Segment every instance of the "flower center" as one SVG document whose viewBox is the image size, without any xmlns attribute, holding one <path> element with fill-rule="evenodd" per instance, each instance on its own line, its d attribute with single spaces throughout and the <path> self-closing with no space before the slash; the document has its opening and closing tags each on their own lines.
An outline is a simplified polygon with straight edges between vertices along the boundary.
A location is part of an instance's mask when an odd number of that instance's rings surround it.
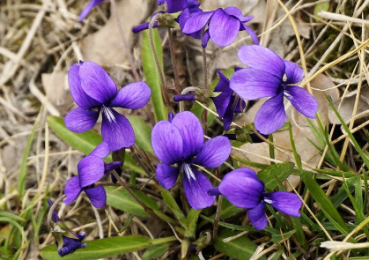
<svg viewBox="0 0 369 260">
<path fill-rule="evenodd" d="M 271 205 L 271 203 L 272 205 L 274 201 L 269 199 L 264 199 L 264 202 Z"/>
<path fill-rule="evenodd" d="M 186 175 L 190 182 L 192 181 L 190 180 L 195 180 L 196 182 L 196 177 L 190 165 L 191 164 L 183 163 L 182 165 L 182 169 L 183 171 Z"/>
<path fill-rule="evenodd" d="M 111 109 L 111 108 L 103 106 L 102 107 L 102 112 L 108 120 L 111 124 L 111 122 L 115 122 L 116 120 L 116 119 Z"/>
</svg>

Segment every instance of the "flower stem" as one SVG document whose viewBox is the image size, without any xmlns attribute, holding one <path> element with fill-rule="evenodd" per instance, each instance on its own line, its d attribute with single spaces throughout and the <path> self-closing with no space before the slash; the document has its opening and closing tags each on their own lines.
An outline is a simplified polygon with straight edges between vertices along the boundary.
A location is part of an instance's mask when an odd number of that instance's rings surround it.
<svg viewBox="0 0 369 260">
<path fill-rule="evenodd" d="M 153 26 L 159 15 L 160 14 L 156 14 L 151 20 L 149 26 L 149 40 L 151 51 L 152 51 L 155 63 L 156 66 L 158 71 L 159 77 L 161 84 L 161 89 L 165 104 L 167 107 L 168 111 L 171 111 L 171 109 L 169 97 L 166 92 L 165 85 L 165 79 L 164 75 L 163 70 L 161 67 L 158 56 L 157 51 L 156 52 L 153 36 Z"/>
<path fill-rule="evenodd" d="M 220 216 L 221 208 L 223 197 L 224 196 L 219 196 L 218 201 L 216 212 L 216 215 L 214 219 L 213 230 L 213 239 L 212 237 L 213 241 L 214 241 L 217 235 L 218 231 L 218 224 Z"/>
<path fill-rule="evenodd" d="M 177 66 L 176 61 L 174 47 L 173 37 L 172 33 L 171 28 L 168 28 L 168 34 L 169 46 L 171 55 L 171 59 L 174 71 L 174 77 L 176 88 L 180 88 L 179 75 Z"/>
<path fill-rule="evenodd" d="M 135 79 L 135 81 L 140 81 L 140 78 L 137 72 L 137 69 L 135 65 L 133 57 L 130 51 L 130 48 L 123 31 L 121 20 L 120 20 L 116 4 L 115 0 L 111 0 L 111 3 L 114 14 L 117 24 L 119 32 L 120 33 L 122 42 L 129 62 L 132 69 L 133 74 Z"/>
</svg>

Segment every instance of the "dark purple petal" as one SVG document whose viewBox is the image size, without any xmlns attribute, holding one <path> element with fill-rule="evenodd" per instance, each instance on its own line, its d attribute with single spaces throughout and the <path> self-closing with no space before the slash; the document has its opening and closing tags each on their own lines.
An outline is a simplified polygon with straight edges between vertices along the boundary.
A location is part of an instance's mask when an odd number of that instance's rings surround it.
<svg viewBox="0 0 369 260">
<path fill-rule="evenodd" d="M 206 48 L 209 41 L 211 37 L 210 36 L 209 29 L 207 29 L 204 33 L 202 37 L 202 47 L 205 48 Z M 194 38 L 196 38 L 195 36 Z"/>
<path fill-rule="evenodd" d="M 227 14 L 233 16 L 239 20 L 243 23 L 245 23 L 253 19 L 253 16 L 243 16 L 241 10 L 240 10 L 236 7 L 228 7 L 223 10 L 227 13 Z"/>
<path fill-rule="evenodd" d="M 157 165 L 156 172 L 156 177 L 160 184 L 164 189 L 171 189 L 174 185 L 179 175 L 179 168 L 177 167 L 171 167 L 171 166 L 164 163 L 160 163 Z"/>
<path fill-rule="evenodd" d="M 79 182 L 79 177 L 77 176 L 73 176 L 75 177 L 70 178 L 67 182 L 64 189 L 65 189 L 64 192 L 66 196 L 66 198 L 63 202 L 67 205 L 73 202 L 79 195 L 81 191 L 80 185 Z"/>
<path fill-rule="evenodd" d="M 116 96 L 117 90 L 116 84 L 114 82 L 104 69 L 99 65 L 93 62 L 89 61 L 83 63 L 80 67 L 79 71 L 79 75 L 81 80 L 81 84 L 82 88 L 86 94 L 95 100 L 99 101 L 101 103 L 105 104 L 109 102 Z"/>
<path fill-rule="evenodd" d="M 195 100 L 196 96 L 196 94 L 180 94 L 182 95 L 177 95 L 173 97 L 173 99 L 175 102 L 184 101 L 190 101 Z"/>
<path fill-rule="evenodd" d="M 193 9 L 191 8 L 195 8 L 201 5 L 200 4 L 197 0 L 196 0 L 187 0 L 187 7 Z"/>
<path fill-rule="evenodd" d="M 187 34 L 191 34 L 202 30 L 206 25 L 208 23 L 214 12 L 212 11 L 208 12 L 198 12 L 193 15 L 189 18 L 187 20 L 183 29 L 182 30 L 183 33 Z"/>
<path fill-rule="evenodd" d="M 178 129 L 173 125 L 167 121 L 159 121 L 154 127 L 152 131 L 152 147 L 155 154 L 161 161 L 169 165 L 180 162 L 182 160 L 183 148 L 183 144 L 182 137 Z"/>
<path fill-rule="evenodd" d="M 120 90 L 110 105 L 110 107 L 121 107 L 131 109 L 137 109 L 141 108 L 146 105 L 150 98 L 151 94 L 151 90 L 145 82 L 135 82 L 137 83 L 132 83 L 127 85 Z"/>
<path fill-rule="evenodd" d="M 99 116 L 99 112 L 98 111 L 86 110 L 83 109 L 78 107 L 70 111 L 65 117 L 64 121 L 67 128 L 69 130 L 73 132 L 80 133 L 85 132 L 91 129 L 96 123 Z"/>
<path fill-rule="evenodd" d="M 235 39 L 240 29 L 240 24 L 241 24 L 239 20 L 233 16 L 229 15 L 222 9 L 216 10 L 209 23 L 209 29 L 210 37 L 214 43 L 221 47 L 227 46 L 231 44 Z"/>
<path fill-rule="evenodd" d="M 105 174 L 106 174 L 122 166 L 123 164 L 122 162 L 118 161 L 114 161 L 110 163 L 105 165 L 105 170 L 104 168 Z"/>
<path fill-rule="evenodd" d="M 98 185 L 98 186 L 91 188 L 84 189 L 84 190 L 91 202 L 95 208 L 100 208 L 105 206 L 106 202 L 106 193 L 104 188 L 102 185 Z"/>
<path fill-rule="evenodd" d="M 168 13 L 173 13 L 181 11 L 187 8 L 187 0 L 166 0 L 168 9 Z"/>
<path fill-rule="evenodd" d="M 259 41 L 255 32 L 249 27 L 244 24 L 241 25 L 241 30 L 246 30 L 249 34 L 253 41 L 255 45 L 259 45 Z"/>
<path fill-rule="evenodd" d="M 303 79 L 304 75 L 304 71 L 295 63 L 288 61 L 284 60 L 285 66 L 285 72 L 287 79 L 286 84 L 295 84 L 299 82 Z"/>
<path fill-rule="evenodd" d="M 85 243 L 81 243 L 81 240 L 75 239 L 62 235 L 63 243 L 63 247 L 60 249 L 58 251 L 59 256 L 63 257 L 64 256 L 68 254 L 72 253 L 76 250 L 80 248 L 86 247 L 86 245 Z"/>
<path fill-rule="evenodd" d="M 282 79 L 285 72 L 285 65 L 283 60 L 273 51 L 263 46 L 257 45 L 246 45 L 248 46 L 243 46 L 239 49 L 238 54 L 239 59 L 245 64 L 252 68 L 264 71 L 277 77 L 280 79 Z"/>
<path fill-rule="evenodd" d="M 55 209 L 54 209 L 52 213 L 52 220 L 55 222 L 59 222 L 61 221 Z M 53 204 L 53 201 L 52 203 L 51 199 L 47 199 L 49 206 L 50 208 Z"/>
<path fill-rule="evenodd" d="M 230 88 L 235 92 L 242 98 L 248 100 L 255 100 L 264 97 L 268 97 L 275 96 L 281 89 L 281 80 L 277 77 L 269 73 L 264 71 L 251 68 L 237 70 L 230 80 Z"/>
<path fill-rule="evenodd" d="M 233 92 L 230 88 L 229 85 L 230 83 L 228 78 L 223 75 L 220 71 L 217 71 L 217 72 L 219 76 L 219 82 L 216 87 L 215 86 L 214 92 L 222 92 L 216 97 L 211 98 L 213 101 L 220 118 L 224 118 L 223 117 L 230 102 L 231 96 Z"/>
<path fill-rule="evenodd" d="M 101 4 L 104 0 L 91 0 L 85 8 L 84 8 L 79 17 L 78 22 L 80 22 L 87 17 L 91 10 L 96 6 Z"/>
<path fill-rule="evenodd" d="M 128 119 L 114 110 L 109 108 L 103 112 L 102 123 L 101 129 L 103 140 L 108 143 L 110 150 L 115 151 L 119 150 L 123 148 L 129 147 L 133 145 L 135 141 L 135 136 L 134 131 Z"/>
<path fill-rule="evenodd" d="M 138 26 L 133 27 L 132 32 L 135 33 L 142 32 L 140 31 L 147 30 L 149 28 L 150 22 L 145 22 L 145 23 L 137 25 Z M 155 21 L 153 25 L 153 28 L 157 28 L 159 25 L 158 21 Z"/>
<path fill-rule="evenodd" d="M 79 69 L 81 65 L 76 63 L 70 67 L 68 74 L 68 79 L 70 91 L 72 97 L 76 104 L 80 107 L 86 110 L 97 107 L 101 106 L 101 103 L 93 99 L 86 94 L 83 90 L 81 86 L 81 81 L 79 75 Z"/>
<path fill-rule="evenodd" d="M 199 152 L 202 147 L 204 140 L 204 134 L 201 123 L 197 117 L 193 113 L 186 111 L 179 113 L 173 119 L 172 123 L 179 131 L 182 137 L 183 143 L 183 157 L 188 158 L 194 156 Z"/>
<path fill-rule="evenodd" d="M 212 196 L 207 193 L 209 190 L 213 188 L 212 184 L 204 174 L 198 171 L 192 167 L 188 165 L 187 170 L 184 170 L 184 176 L 183 180 L 184 190 L 189 203 L 192 208 L 199 210 L 211 206 L 215 200 L 215 196 Z"/>
<path fill-rule="evenodd" d="M 233 121 L 234 114 L 232 109 L 229 105 L 228 107 L 225 114 L 224 113 L 223 120 L 223 128 L 224 130 L 228 130 Z"/>
<path fill-rule="evenodd" d="M 307 117 L 312 118 L 316 118 L 315 114 L 317 113 L 318 107 L 318 103 L 316 99 L 309 92 L 302 88 L 295 86 L 289 86 L 284 90 L 284 95 L 300 113 Z"/>
<path fill-rule="evenodd" d="M 253 208 L 248 210 L 248 216 L 250 221 L 257 230 L 261 230 L 265 228 L 267 225 L 267 220 L 264 209 L 264 202 L 260 202 L 257 206 Z"/>
<path fill-rule="evenodd" d="M 242 113 L 246 106 L 246 102 L 242 99 L 239 99 L 236 106 L 235 105 L 234 113 Z"/>
<path fill-rule="evenodd" d="M 296 194 L 288 192 L 282 191 L 277 191 L 279 192 L 266 193 L 264 196 L 264 202 L 269 204 L 279 211 L 287 215 L 288 215 L 296 217 L 300 217 L 299 209 L 300 209 L 302 205 L 302 201 L 301 200 Z"/>
<path fill-rule="evenodd" d="M 219 187 L 221 193 L 229 202 L 238 207 L 248 209 L 256 207 L 262 200 L 262 196 L 264 191 L 264 185 L 261 181 L 257 179 L 257 175 L 253 170 L 241 168 L 233 171 L 225 175 Z"/>
<path fill-rule="evenodd" d="M 79 179 L 80 187 L 83 188 L 95 183 L 96 182 L 100 180 L 104 175 L 105 169 L 103 160 L 95 156 L 90 155 L 84 158 L 79 162 L 77 166 L 79 175 Z"/>
<path fill-rule="evenodd" d="M 216 137 L 211 139 L 205 142 L 200 151 L 194 160 L 193 163 L 197 164 L 204 167 L 213 168 L 218 167 L 226 161 L 230 154 L 232 148 L 229 139 L 225 137 L 221 136 Z"/>
<path fill-rule="evenodd" d="M 110 150 L 108 144 L 105 142 L 101 142 L 89 155 L 95 156 L 102 159 L 106 157 L 110 154 Z"/>
<path fill-rule="evenodd" d="M 254 121 L 255 128 L 261 133 L 267 135 L 272 133 L 278 130 L 282 127 L 286 120 L 286 115 L 283 102 L 283 91 L 276 96 L 267 100 L 261 107 L 256 114 Z"/>
<path fill-rule="evenodd" d="M 157 4 L 159 5 L 163 5 L 166 1 L 167 0 L 157 0 Z"/>
<path fill-rule="evenodd" d="M 208 190 L 208 194 L 212 196 L 217 196 L 221 195 L 221 194 L 218 187 Z"/>
</svg>

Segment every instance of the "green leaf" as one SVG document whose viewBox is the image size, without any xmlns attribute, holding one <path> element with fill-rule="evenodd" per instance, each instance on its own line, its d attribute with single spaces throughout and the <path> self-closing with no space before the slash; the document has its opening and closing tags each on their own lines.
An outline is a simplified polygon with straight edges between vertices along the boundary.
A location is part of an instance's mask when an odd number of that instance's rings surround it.
<svg viewBox="0 0 369 260">
<path fill-rule="evenodd" d="M 232 231 L 227 230 L 223 230 L 217 237 L 214 242 L 214 247 L 219 251 L 226 254 L 227 256 L 240 260 L 249 260 L 254 253 L 257 248 L 257 246 L 249 239 L 244 236 L 237 238 L 226 243 L 223 240 L 226 238 L 231 237 L 237 235 L 237 233 Z M 258 259 L 265 259 L 265 257 L 262 257 Z"/>
<path fill-rule="evenodd" d="M 145 249 L 151 245 L 151 241 L 149 238 L 141 236 L 125 236 L 123 237 L 114 237 L 96 240 L 86 242 L 87 247 L 76 250 L 74 253 L 61 257 L 57 253 L 57 248 L 55 245 L 47 246 L 41 250 L 41 256 L 46 259 L 51 260 L 79 260 L 96 259 L 110 257 L 120 255 Z"/>
<path fill-rule="evenodd" d="M 314 15 L 317 16 L 320 11 L 328 11 L 330 6 L 330 2 L 328 1 L 326 2 L 324 2 L 316 4 L 314 10 Z"/>
<path fill-rule="evenodd" d="M 151 133 L 152 129 L 145 121 L 140 118 L 136 116 L 130 116 L 128 117 L 127 117 L 131 124 L 134 130 L 135 134 L 135 142 L 137 146 L 144 150 L 146 152 L 153 154 L 153 151 L 151 145 Z"/>
<path fill-rule="evenodd" d="M 245 209 L 240 208 L 235 206 L 230 203 L 227 199 L 223 198 L 222 204 L 221 207 L 220 219 L 226 219 L 233 216 L 238 214 L 242 212 L 245 212 Z M 215 217 L 215 213 L 212 217 L 214 218 Z"/>
<path fill-rule="evenodd" d="M 18 177 L 18 182 L 17 189 L 20 197 L 22 201 L 25 190 L 25 182 L 27 174 L 27 164 L 29 155 L 32 145 L 36 132 L 38 125 L 38 120 L 37 120 L 34 125 L 31 133 L 27 141 L 27 143 L 25 148 L 23 152 L 22 160 Z"/>
<path fill-rule="evenodd" d="M 255 228 L 251 227 L 252 226 L 248 226 L 236 225 L 227 223 L 219 221 L 218 220 L 218 225 L 229 229 L 231 230 L 240 231 L 255 231 Z M 207 217 L 203 215 L 200 216 L 200 217 L 205 220 L 211 223 L 214 223 L 214 219 L 212 218 Z"/>
<path fill-rule="evenodd" d="M 164 200 L 166 204 L 172 211 L 179 221 L 183 228 L 187 228 L 187 221 L 182 211 L 179 207 L 172 195 L 169 191 L 162 188 L 161 189 L 161 193 Z"/>
<path fill-rule="evenodd" d="M 104 186 L 107 194 L 107 204 L 113 207 L 134 215 L 144 217 L 150 217 L 150 214 L 146 212 L 138 202 L 122 187 Z M 148 207 L 154 210 L 157 210 L 157 206 L 155 200 L 149 197 L 145 194 L 141 192 L 136 190 L 132 190 L 133 193 Z"/>
<path fill-rule="evenodd" d="M 56 134 L 60 138 L 69 145 L 75 149 L 78 150 L 86 155 L 90 153 L 96 146 L 102 142 L 102 137 L 98 134 L 92 131 L 91 130 L 83 133 L 75 133 L 68 130 L 65 125 L 64 118 L 52 116 L 47 117 L 47 122 L 50 127 Z M 147 175 L 144 170 L 137 165 L 129 154 L 126 154 L 125 157 L 124 166 L 131 170 L 143 175 Z M 110 155 L 104 159 L 107 163 L 112 161 L 111 155 Z"/>
<path fill-rule="evenodd" d="M 201 210 L 199 210 L 191 209 L 187 217 L 187 227 L 185 233 L 185 237 L 194 238 L 195 236 L 197 224 L 197 222 L 201 212 Z"/>
<path fill-rule="evenodd" d="M 148 260 L 155 259 L 163 255 L 168 251 L 169 245 L 170 244 L 160 244 L 162 245 L 157 245 L 148 247 L 144 254 L 143 253 L 142 260 Z"/>
<path fill-rule="evenodd" d="M 291 162 L 286 162 L 278 164 L 272 165 L 258 173 L 258 178 L 265 183 L 265 185 L 266 189 L 271 190 L 272 190 L 279 185 L 277 184 L 282 182 L 289 176 L 293 169 L 295 165 Z"/>
<path fill-rule="evenodd" d="M 151 89 L 151 103 L 153 107 L 155 118 L 157 122 L 161 120 L 167 120 L 168 112 L 163 100 L 159 72 L 156 66 L 154 56 L 150 48 L 149 31 L 145 30 L 143 33 L 142 48 L 142 62 L 145 79 L 148 85 Z M 161 68 L 163 68 L 163 54 L 161 40 L 157 29 L 153 29 L 153 39 L 155 47 L 156 52 L 158 56 Z"/>
</svg>

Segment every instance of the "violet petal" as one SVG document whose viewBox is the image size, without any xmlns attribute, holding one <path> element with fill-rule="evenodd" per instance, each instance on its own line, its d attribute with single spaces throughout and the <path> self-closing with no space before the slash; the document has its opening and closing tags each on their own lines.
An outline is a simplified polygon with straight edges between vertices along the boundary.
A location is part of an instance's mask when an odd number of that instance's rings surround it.
<svg viewBox="0 0 369 260">
<path fill-rule="evenodd" d="M 202 126 L 199 120 L 193 113 L 186 111 L 179 113 L 173 119 L 172 123 L 179 131 L 182 137 L 183 143 L 183 157 L 186 158 L 192 157 L 198 153 L 202 147 L 204 140 L 204 134 Z"/>
<path fill-rule="evenodd" d="M 93 108 L 98 107 L 102 104 L 101 103 L 93 99 L 86 94 L 83 90 L 81 86 L 81 81 L 79 75 L 80 64 L 74 63 L 70 68 L 68 74 L 68 79 L 70 91 L 72 97 L 76 104 L 80 107 L 86 110 L 92 109 Z"/>
<path fill-rule="evenodd" d="M 185 170 L 184 173 L 183 183 L 186 196 L 191 207 L 198 210 L 211 206 L 215 200 L 215 196 L 208 195 L 208 191 L 213 188 L 212 184 L 204 174 L 198 171 L 193 167 L 189 166 L 187 170 L 191 169 L 192 174 Z"/>
<path fill-rule="evenodd" d="M 241 30 L 246 30 L 252 39 L 255 45 L 259 45 L 259 41 L 256 33 L 248 26 L 244 24 L 241 25 Z"/>
<path fill-rule="evenodd" d="M 66 196 L 66 198 L 63 202 L 67 205 L 71 203 L 78 197 L 81 192 L 81 190 L 79 182 L 79 177 L 77 176 L 73 176 L 75 177 L 71 177 L 67 182 L 64 188 L 64 192 Z"/>
<path fill-rule="evenodd" d="M 296 194 L 288 192 L 282 191 L 276 191 L 278 192 L 266 193 L 264 196 L 264 201 L 272 206 L 277 210 L 287 215 L 288 215 L 296 217 L 300 217 L 300 215 L 299 211 L 302 205 L 302 201 L 301 200 Z"/>
<path fill-rule="evenodd" d="M 303 79 L 304 75 L 304 71 L 295 63 L 288 61 L 284 60 L 285 66 L 285 72 L 287 79 L 285 82 L 287 84 L 295 84 L 299 82 Z"/>
<path fill-rule="evenodd" d="M 80 187 L 82 188 L 86 187 L 98 181 L 104 176 L 105 168 L 103 160 L 95 156 L 90 155 L 84 158 L 78 163 L 77 168 L 78 168 Z"/>
<path fill-rule="evenodd" d="M 211 37 L 210 36 L 209 29 L 205 30 L 205 31 L 202 37 L 202 47 L 205 48 L 206 48 Z M 194 38 L 196 38 L 195 36 Z"/>
<path fill-rule="evenodd" d="M 78 21 L 79 22 L 80 22 L 87 17 L 91 10 L 96 6 L 101 4 L 104 0 L 91 0 L 88 4 L 83 10 L 80 14 Z"/>
<path fill-rule="evenodd" d="M 122 166 L 123 164 L 122 162 L 118 161 L 113 161 L 113 162 L 106 164 L 105 167 L 104 171 L 105 173 L 106 174 Z"/>
<path fill-rule="evenodd" d="M 164 163 L 159 163 L 156 168 L 156 177 L 160 184 L 164 189 L 171 189 L 174 185 L 178 178 L 179 174 L 179 168 L 177 167 L 171 167 L 171 166 Z"/>
<path fill-rule="evenodd" d="M 232 124 L 234 115 L 234 110 L 233 112 L 232 105 L 234 105 L 230 103 L 228 106 L 226 111 L 223 117 L 223 129 L 225 130 L 229 129 L 230 125 Z"/>
<path fill-rule="evenodd" d="M 131 109 L 137 109 L 141 108 L 145 106 L 149 100 L 151 95 L 151 90 L 146 83 L 142 81 L 143 82 L 138 82 L 132 83 L 127 85 L 121 89 L 120 90 L 117 95 L 112 102 L 111 101 L 110 107 L 119 107 Z"/>
<path fill-rule="evenodd" d="M 231 145 L 229 139 L 225 137 L 221 136 L 216 137 L 211 139 L 205 142 L 200 151 L 192 163 L 202 166 L 210 168 L 220 167 L 218 166 L 222 165 L 226 161 L 229 156 L 231 152 Z"/>
<path fill-rule="evenodd" d="M 80 133 L 85 132 L 91 129 L 96 123 L 99 116 L 99 112 L 98 111 L 86 110 L 83 109 L 78 107 L 70 111 L 65 117 L 64 121 L 67 129 L 73 132 Z"/>
<path fill-rule="evenodd" d="M 267 219 L 265 213 L 264 202 L 260 202 L 257 206 L 253 208 L 248 210 L 248 216 L 250 221 L 257 230 L 261 230 L 265 228 L 267 225 Z"/>
<path fill-rule="evenodd" d="M 103 140 L 108 143 L 110 150 L 115 151 L 119 150 L 123 148 L 129 147 L 133 145 L 135 141 L 135 136 L 134 131 L 130 123 L 127 118 L 115 111 L 114 109 L 108 108 L 110 110 L 103 113 L 101 129 Z"/>
<path fill-rule="evenodd" d="M 273 51 L 263 46 L 257 45 L 246 45 L 248 46 L 243 46 L 239 49 L 238 54 L 239 59 L 245 64 L 250 67 L 256 69 L 264 71 L 277 77 L 282 80 L 285 69 L 285 65 L 283 60 Z"/>
<path fill-rule="evenodd" d="M 105 206 L 106 204 L 106 193 L 104 188 L 102 185 L 98 185 L 98 186 L 90 188 L 84 189 L 84 190 L 91 202 L 95 208 L 100 208 Z"/>
<path fill-rule="evenodd" d="M 161 161 L 169 165 L 182 161 L 183 148 L 183 144 L 182 137 L 178 129 L 174 125 L 167 121 L 159 121 L 154 127 L 151 134 L 152 138 L 152 147 L 155 154 Z"/>
<path fill-rule="evenodd" d="M 302 88 L 295 86 L 289 86 L 285 89 L 284 94 L 285 96 L 300 113 L 307 117 L 312 118 L 316 118 L 315 114 L 317 113 L 318 109 L 318 103 L 316 99 L 306 90 Z"/>
<path fill-rule="evenodd" d="M 208 12 L 198 12 L 193 15 L 189 18 L 185 24 L 184 28 L 182 30 L 183 33 L 187 34 L 191 34 L 202 30 L 206 25 L 208 23 L 214 12 L 212 11 Z"/>
<path fill-rule="evenodd" d="M 93 62 L 89 61 L 83 63 L 80 67 L 79 72 L 81 83 L 82 88 L 87 95 L 103 104 L 105 104 L 109 102 L 116 96 L 117 90 L 116 84 L 114 82 L 104 69 L 99 65 Z"/>
<path fill-rule="evenodd" d="M 283 102 L 283 91 L 274 97 L 269 99 L 264 103 L 256 114 L 254 121 L 255 128 L 261 133 L 267 135 L 272 133 L 278 130 L 282 127 L 286 120 L 286 115 Z"/>
<path fill-rule="evenodd" d="M 72 238 L 62 235 L 63 243 L 63 247 L 60 249 L 58 251 L 59 256 L 63 257 L 65 255 L 73 253 L 77 249 L 85 247 L 86 245 L 85 243 L 81 243 L 81 241 L 77 239 Z"/>
<path fill-rule="evenodd" d="M 221 47 L 227 46 L 231 44 L 235 39 L 240 29 L 240 21 L 236 18 L 232 16 L 227 14 L 223 9 L 217 9 L 211 18 L 209 24 L 209 30 L 210 36 L 214 43 Z"/>
<path fill-rule="evenodd" d="M 261 201 L 264 190 L 264 184 L 253 175 L 253 171 L 251 169 L 247 169 L 241 168 L 226 174 L 219 186 L 219 189 L 221 193 L 229 202 L 238 207 L 248 209 L 256 207 Z"/>
<path fill-rule="evenodd" d="M 229 104 L 231 97 L 233 91 L 230 89 L 229 85 L 230 83 L 228 78 L 223 75 L 220 71 L 217 71 L 217 72 L 219 76 L 219 82 L 216 87 L 215 86 L 214 92 L 222 92 L 216 97 L 211 98 L 214 103 L 215 106 L 220 118 L 224 118 L 223 117 Z"/>
<path fill-rule="evenodd" d="M 223 10 L 227 13 L 227 14 L 235 17 L 243 23 L 245 23 L 253 19 L 253 16 L 243 16 L 241 10 L 236 7 L 228 7 Z"/>
<path fill-rule="evenodd" d="M 89 155 L 95 156 L 102 159 L 106 157 L 110 154 L 110 150 L 108 144 L 105 142 L 101 142 Z"/>
<path fill-rule="evenodd" d="M 271 97 L 276 95 L 281 89 L 281 80 L 277 77 L 267 72 L 261 70 L 250 68 L 237 70 L 230 80 L 230 88 L 235 92 L 242 98 L 248 100 L 255 100 L 264 97 Z"/>
<path fill-rule="evenodd" d="M 175 13 L 184 10 L 186 7 L 187 9 L 187 0 L 166 0 L 168 9 L 168 13 Z"/>
</svg>

